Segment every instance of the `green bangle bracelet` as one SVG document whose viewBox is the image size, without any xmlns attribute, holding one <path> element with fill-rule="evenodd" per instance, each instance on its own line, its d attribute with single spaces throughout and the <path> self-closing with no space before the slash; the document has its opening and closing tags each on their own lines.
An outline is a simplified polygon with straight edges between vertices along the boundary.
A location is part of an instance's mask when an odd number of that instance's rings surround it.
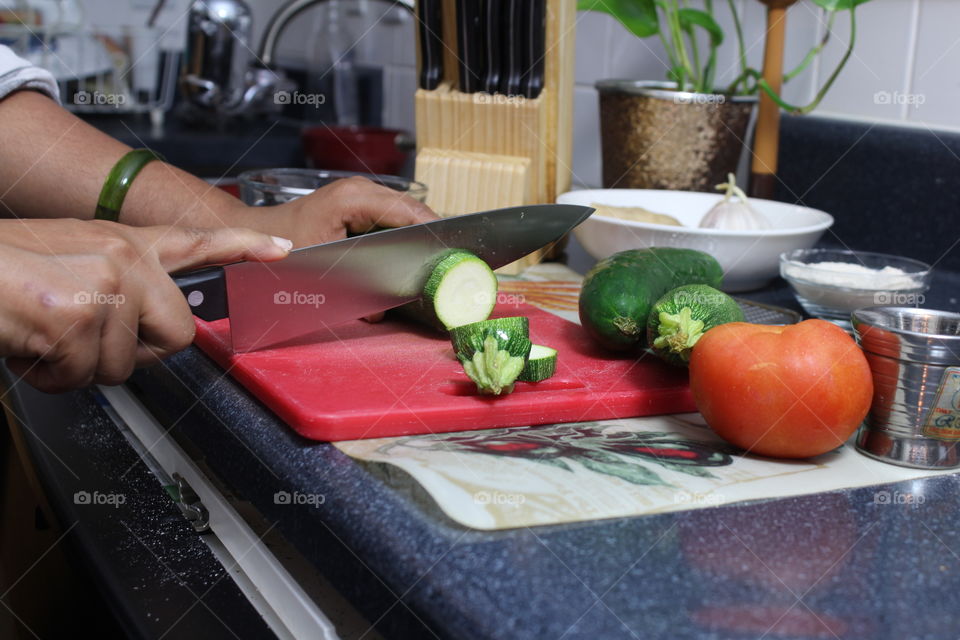
<svg viewBox="0 0 960 640">
<path fill-rule="evenodd" d="M 96 209 L 95 218 L 101 220 L 118 221 L 121 208 L 128 190 L 134 179 L 145 165 L 154 160 L 164 161 L 163 156 L 149 149 L 135 149 L 125 154 L 113 167 L 107 177 L 101 190 Z"/>
</svg>

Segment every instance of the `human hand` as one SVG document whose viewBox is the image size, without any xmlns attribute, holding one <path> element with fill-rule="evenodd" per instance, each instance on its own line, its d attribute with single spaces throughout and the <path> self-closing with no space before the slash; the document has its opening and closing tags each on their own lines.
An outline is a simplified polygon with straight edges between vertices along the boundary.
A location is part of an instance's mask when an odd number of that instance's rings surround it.
<svg viewBox="0 0 960 640">
<path fill-rule="evenodd" d="M 376 227 L 398 227 L 426 222 L 437 218 L 430 208 L 405 194 L 358 176 L 338 180 L 296 200 L 268 208 L 246 207 L 237 218 L 239 225 L 291 239 L 297 248 L 342 239 L 349 233 L 355 234 L 368 232 Z"/>
<path fill-rule="evenodd" d="M 195 326 L 187 302 L 167 273 L 236 260 L 270 261 L 285 257 L 289 249 L 281 240 L 246 229 L 194 229 L 179 227 L 129 227 L 107 221 L 52 220 L 0 220 L 0 342 L 0 352 L 11 371 L 42 391 L 59 392 L 95 383 L 118 384 L 130 376 L 134 367 L 152 363 L 191 344 Z"/>
</svg>

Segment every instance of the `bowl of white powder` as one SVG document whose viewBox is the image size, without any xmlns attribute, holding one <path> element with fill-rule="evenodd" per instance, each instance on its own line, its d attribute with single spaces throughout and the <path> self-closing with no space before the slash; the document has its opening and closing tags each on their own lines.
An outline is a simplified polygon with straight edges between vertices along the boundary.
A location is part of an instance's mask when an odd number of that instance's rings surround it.
<svg viewBox="0 0 960 640">
<path fill-rule="evenodd" d="M 918 306 L 924 303 L 924 293 L 929 287 L 932 270 L 931 265 L 909 258 L 879 253 L 834 249 L 801 249 L 784 253 L 780 257 L 780 274 L 792 287 L 798 301 L 807 313 L 813 316 L 832 321 L 846 328 L 850 327 L 851 312 L 860 308 L 879 305 Z"/>
</svg>

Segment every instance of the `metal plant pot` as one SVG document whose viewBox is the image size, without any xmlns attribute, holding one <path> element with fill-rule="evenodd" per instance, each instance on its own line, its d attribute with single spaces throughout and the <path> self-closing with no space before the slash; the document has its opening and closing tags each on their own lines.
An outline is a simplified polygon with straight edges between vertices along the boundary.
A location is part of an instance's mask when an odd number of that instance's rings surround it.
<svg viewBox="0 0 960 640">
<path fill-rule="evenodd" d="M 666 82 L 646 82 L 627 80 L 603 80 L 596 84 L 599 94 L 604 188 L 642 188 L 699 191 L 712 191 L 717 183 L 725 182 L 727 173 L 736 171 L 741 152 L 745 146 L 752 113 L 757 100 L 755 96 L 733 96 L 676 91 L 676 85 Z"/>
</svg>

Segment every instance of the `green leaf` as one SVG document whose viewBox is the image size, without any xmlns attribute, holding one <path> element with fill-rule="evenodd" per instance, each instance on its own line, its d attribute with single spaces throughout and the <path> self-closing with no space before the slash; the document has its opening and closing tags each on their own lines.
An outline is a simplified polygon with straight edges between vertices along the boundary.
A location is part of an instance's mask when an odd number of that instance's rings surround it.
<svg viewBox="0 0 960 640">
<path fill-rule="evenodd" d="M 576 459 L 587 469 L 595 472 L 620 478 L 632 484 L 643 485 L 672 486 L 662 480 L 659 475 L 647 468 L 640 465 L 623 462 L 618 460 L 610 462 L 599 460 L 594 460 L 587 457 L 581 457 Z"/>
<path fill-rule="evenodd" d="M 549 458 L 544 457 L 540 458 L 533 458 L 532 460 L 535 462 L 552 466 L 568 471 L 572 471 L 571 467 L 567 463 L 560 459 L 556 458 Z"/>
<path fill-rule="evenodd" d="M 583 11 L 596 11 L 606 13 L 618 20 L 625 28 L 638 37 L 642 38 L 654 35 L 659 32 L 659 21 L 654 0 L 578 0 L 577 9 Z"/>
<path fill-rule="evenodd" d="M 868 2 L 870 0 L 812 0 L 815 4 L 829 11 L 849 10 L 861 4 Z"/>
<path fill-rule="evenodd" d="M 719 46 L 723 42 L 724 36 L 723 30 L 711 15 L 707 12 L 695 9 L 682 8 L 677 13 L 682 28 L 686 31 L 691 31 L 693 26 L 697 26 L 705 30 L 709 35 L 713 47 Z"/>
</svg>

